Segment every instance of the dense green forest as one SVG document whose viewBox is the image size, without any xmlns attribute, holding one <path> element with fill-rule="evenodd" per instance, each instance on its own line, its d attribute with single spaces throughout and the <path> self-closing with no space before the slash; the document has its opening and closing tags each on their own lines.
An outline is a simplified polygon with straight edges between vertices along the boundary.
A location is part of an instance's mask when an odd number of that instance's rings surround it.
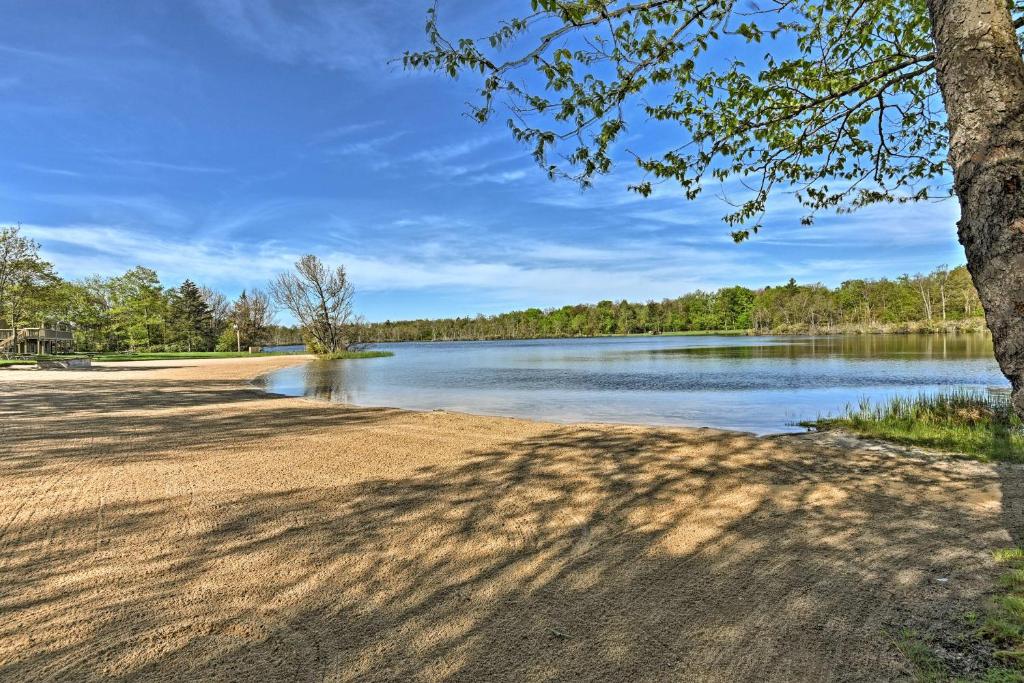
<svg viewBox="0 0 1024 683">
<path fill-rule="evenodd" d="M 755 290 L 738 286 L 723 288 L 713 292 L 697 291 L 672 299 L 642 303 L 603 301 L 596 304 L 579 304 L 544 310 L 534 308 L 495 315 L 432 320 L 390 321 L 368 325 L 363 338 L 374 341 L 513 339 L 621 334 L 657 334 L 687 332 L 738 330 L 760 333 L 802 333 L 936 331 L 951 329 L 984 330 L 983 309 L 965 266 L 949 269 L 941 266 L 929 274 L 872 280 L 862 279 L 848 280 L 834 290 L 820 284 L 799 284 L 791 279 L 787 284 Z"/>
<path fill-rule="evenodd" d="M 232 302 L 222 293 L 186 280 L 177 287 L 165 287 L 154 270 L 140 266 L 119 275 L 106 277 L 96 276 L 74 281 L 61 279 L 51 264 L 40 257 L 38 244 L 21 235 L 18 228 L 0 228 L 0 344 L 13 338 L 19 329 L 70 323 L 77 351 L 230 351 L 268 344 L 302 343 L 298 329 L 273 325 L 273 309 L 268 295 L 259 289 L 244 292 Z"/>
</svg>

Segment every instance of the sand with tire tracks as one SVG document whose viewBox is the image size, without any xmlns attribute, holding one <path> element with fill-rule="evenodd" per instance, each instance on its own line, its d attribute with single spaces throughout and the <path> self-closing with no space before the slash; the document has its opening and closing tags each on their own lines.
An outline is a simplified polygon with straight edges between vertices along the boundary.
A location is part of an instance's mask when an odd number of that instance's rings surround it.
<svg viewBox="0 0 1024 683">
<path fill-rule="evenodd" d="M 596 425 L 559 425 L 512 419 L 339 406 L 261 394 L 247 380 L 300 358 L 102 364 L 92 371 L 0 370 L 0 680 L 504 681 L 887 680 L 907 675 L 907 665 L 893 646 L 893 635 L 906 625 L 935 633 L 978 605 L 994 580 L 990 550 L 1011 545 L 1021 525 L 1021 469 L 926 457 L 911 458 L 805 435 L 762 439 L 715 431 Z"/>
</svg>

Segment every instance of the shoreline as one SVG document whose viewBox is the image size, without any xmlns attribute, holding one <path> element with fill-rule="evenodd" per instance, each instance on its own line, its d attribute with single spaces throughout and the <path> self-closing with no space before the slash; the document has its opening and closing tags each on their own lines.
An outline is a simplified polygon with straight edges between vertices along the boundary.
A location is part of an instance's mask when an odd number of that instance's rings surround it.
<svg viewBox="0 0 1024 683">
<path fill-rule="evenodd" d="M 985 327 L 965 329 L 955 323 L 947 325 L 947 329 L 910 328 L 896 324 L 892 329 L 858 328 L 806 331 L 759 331 L 754 329 L 740 330 L 710 330 L 645 333 L 606 334 L 596 335 L 523 337 L 511 338 L 496 337 L 490 338 L 446 339 L 409 339 L 365 342 L 370 345 L 403 344 L 414 344 L 494 342 L 551 341 L 620 338 L 697 337 L 790 337 L 795 338 L 848 336 L 855 337 L 923 335 L 921 336 L 951 336 L 972 335 L 991 336 L 991 332 Z M 917 323 L 906 323 L 912 326 Z"/>
<path fill-rule="evenodd" d="M 758 439 L 814 433 L 810 428 L 800 432 L 785 432 L 766 434 L 708 426 L 695 426 L 634 422 L 571 421 L 561 422 L 521 416 L 481 413 L 437 407 L 437 408 L 416 409 L 382 405 L 368 405 L 338 402 L 307 396 L 299 396 L 269 391 L 258 384 L 260 380 L 278 371 L 295 365 L 290 365 L 260 373 L 248 380 L 248 384 L 258 391 L 270 397 L 297 400 L 319 405 L 324 404 L 336 406 L 343 409 L 387 410 L 413 414 L 423 414 L 440 413 L 461 416 L 468 418 L 479 418 L 513 420 L 551 427 L 583 426 L 610 427 L 645 427 L 655 429 L 678 429 L 686 431 L 711 431 Z M 316 357 L 312 356 L 302 363 L 317 361 Z"/>
<path fill-rule="evenodd" d="M 955 614 L 979 609 L 995 578 L 991 551 L 1011 545 L 1018 529 L 1008 513 L 1024 504 L 1024 469 L 933 457 L 900 457 L 870 444 L 789 434 L 762 438 L 720 430 L 592 424 L 567 425 L 464 413 L 367 408 L 275 396 L 250 383 L 257 376 L 308 358 L 100 364 L 94 371 L 35 370 L 0 373 L 0 613 L 0 675 L 41 680 L 117 677 L 414 679 L 651 679 L 657 677 L 784 680 L 849 677 L 880 681 L 904 675 L 908 665 L 893 644 L 892 628 L 909 627 L 936 634 L 956 627 Z"/>
<path fill-rule="evenodd" d="M 580 421 L 561 421 L 523 416 L 473 412 L 440 407 L 436 408 L 415 409 L 384 405 L 368 405 L 336 402 L 309 396 L 297 396 L 270 391 L 259 384 L 260 380 L 278 371 L 317 361 L 317 356 L 310 354 L 281 354 L 217 359 L 191 359 L 156 361 L 103 361 L 93 365 L 97 369 L 127 367 L 157 371 L 187 367 L 199 363 L 257 363 L 270 360 L 275 367 L 261 369 L 254 374 L 243 378 L 245 386 L 271 399 L 298 401 L 315 406 L 333 406 L 343 410 L 385 411 L 415 415 L 443 414 L 469 419 L 507 420 L 552 428 L 631 428 L 702 433 L 716 433 L 761 441 L 770 441 L 780 439 L 800 439 L 829 449 L 838 445 L 843 448 L 867 448 L 896 457 L 902 457 L 960 461 L 972 459 L 967 456 L 918 445 L 914 445 L 865 436 L 840 428 L 824 429 L 801 425 L 799 431 L 758 433 L 750 431 L 705 425 L 700 426 L 650 422 Z M 19 374 L 27 373 L 52 372 L 65 377 L 90 370 L 50 370 L 21 366 L 0 368 L 0 387 L 3 387 L 3 369 Z M 1003 466 L 1014 466 L 1013 463 L 1002 462 Z"/>
<path fill-rule="evenodd" d="M 672 430 L 702 433 L 709 432 L 764 441 L 791 438 L 799 438 L 816 444 L 824 448 L 865 448 L 894 457 L 945 460 L 975 460 L 969 456 L 917 445 L 902 443 L 861 435 L 845 429 L 836 427 L 826 429 L 800 425 L 800 431 L 762 433 L 704 425 L 699 426 L 645 422 L 571 421 L 562 422 L 522 416 L 482 413 L 444 408 L 436 408 L 419 410 L 394 406 L 344 403 L 307 396 L 296 396 L 269 391 L 256 383 L 262 379 L 280 370 L 317 360 L 316 356 L 308 356 L 292 365 L 263 372 L 252 377 L 247 383 L 254 389 L 269 397 L 302 401 L 317 405 L 326 404 L 345 409 L 383 410 L 414 414 L 445 414 L 470 418 L 481 418 L 516 421 L 551 427 L 642 428 Z M 1001 462 L 1003 466 L 1024 468 L 1024 464 Z"/>
</svg>

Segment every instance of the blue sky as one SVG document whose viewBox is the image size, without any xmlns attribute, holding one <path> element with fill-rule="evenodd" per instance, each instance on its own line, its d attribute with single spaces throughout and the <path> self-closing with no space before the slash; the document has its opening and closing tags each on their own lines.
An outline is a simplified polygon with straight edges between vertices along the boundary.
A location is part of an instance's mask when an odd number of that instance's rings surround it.
<svg viewBox="0 0 1024 683">
<path fill-rule="evenodd" d="M 371 320 L 463 315 L 609 299 L 657 299 L 730 284 L 756 286 L 796 279 L 834 284 L 851 277 L 891 275 L 964 262 L 955 237 L 956 202 L 877 207 L 851 215 L 821 217 L 813 228 L 799 226 L 799 211 L 784 199 L 776 203 L 760 237 L 735 246 L 719 217 L 729 209 L 712 191 L 689 203 L 663 185 L 653 199 L 642 199 L 624 189 L 636 174 L 627 164 L 583 194 L 570 183 L 551 183 L 507 132 L 501 116 L 484 128 L 462 115 L 475 83 L 405 72 L 388 60 L 421 45 L 426 0 L 160 0 L 99 2 L 0 0 L 0 224 L 22 223 L 65 277 L 117 274 L 139 263 L 156 269 L 167 286 L 188 278 L 233 294 L 262 284 L 305 252 L 346 264 L 358 291 L 357 308 Z M 494 7 L 529 4 L 444 0 L 442 10 L 454 32 L 480 35 L 493 25 Z"/>
</svg>

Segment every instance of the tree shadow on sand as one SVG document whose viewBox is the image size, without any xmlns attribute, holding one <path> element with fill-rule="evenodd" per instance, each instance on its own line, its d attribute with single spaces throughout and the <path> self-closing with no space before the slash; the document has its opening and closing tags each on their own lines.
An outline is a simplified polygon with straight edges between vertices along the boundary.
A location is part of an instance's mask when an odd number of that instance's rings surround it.
<svg viewBox="0 0 1024 683">
<path fill-rule="evenodd" d="M 300 434 L 374 423 L 396 411 L 386 409 L 354 408 L 342 411 L 311 403 L 303 405 L 287 398 L 270 396 L 242 380 L 222 380 L 200 384 L 189 380 L 149 380 L 139 381 L 98 382 L 88 385 L 88 390 L 71 390 L 62 382 L 33 383 L 31 392 L 0 391 L 0 473 L 10 476 L 38 474 L 39 470 L 64 466 L 67 461 L 87 461 L 93 464 L 122 465 L 128 462 L 146 462 L 263 440 L 290 431 Z"/>
<path fill-rule="evenodd" d="M 1006 543 L 1006 522 L 997 511 L 970 502 L 985 487 L 999 487 L 999 472 L 971 463 L 892 459 L 876 452 L 840 453 L 796 437 L 765 440 L 711 431 L 552 427 L 455 460 L 397 476 L 269 491 L 227 491 L 203 499 L 175 494 L 80 513 L 0 520 L 5 557 L 0 584 L 0 679 L 438 680 L 886 680 L 908 673 L 891 641 L 899 627 L 953 621 L 991 582 L 985 550 Z M 254 425 L 223 417 L 224 439 L 261 439 L 264 431 L 284 428 L 333 429 L 341 440 L 347 425 L 385 426 L 392 412 L 313 407 Z M 169 428 L 161 411 L 135 408 L 137 437 L 108 459 L 169 457 L 159 440 Z M 35 472 L 46 463 L 19 461 L 17 449 L 0 462 L 9 477 Z M 1003 508 L 1020 510 L 1016 470 L 1004 469 Z M 99 395 L 90 409 L 112 416 L 125 401 Z M 229 400 L 213 389 L 190 396 L 192 406 Z M 216 419 L 197 409 L 193 419 Z"/>
</svg>

